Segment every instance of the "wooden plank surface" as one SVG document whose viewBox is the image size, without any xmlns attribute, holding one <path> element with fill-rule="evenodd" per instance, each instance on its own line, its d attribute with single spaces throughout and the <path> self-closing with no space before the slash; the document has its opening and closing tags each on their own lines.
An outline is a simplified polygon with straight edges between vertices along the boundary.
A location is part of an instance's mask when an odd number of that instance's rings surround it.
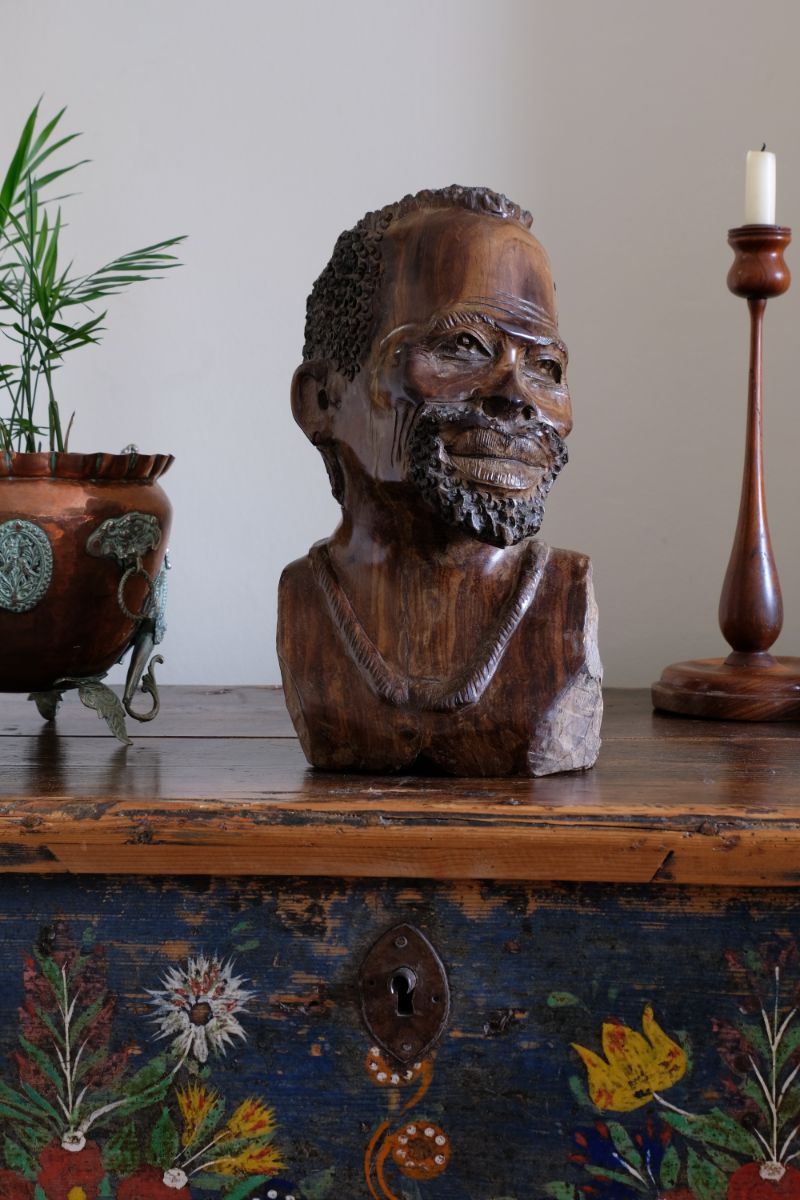
<svg viewBox="0 0 800 1200">
<path fill-rule="evenodd" d="M 609 691 L 602 755 L 593 771 L 536 780 L 328 774 L 309 770 L 293 735 L 280 694 L 276 689 L 167 687 L 160 719 L 134 731 L 135 745 L 127 749 L 114 742 L 94 716 L 70 696 L 53 730 L 21 696 L 0 696 L 0 871 L 36 873 L 263 874 L 598 881 L 793 886 L 800 880 L 800 726 L 701 722 L 654 715 L 645 692 Z"/>
</svg>

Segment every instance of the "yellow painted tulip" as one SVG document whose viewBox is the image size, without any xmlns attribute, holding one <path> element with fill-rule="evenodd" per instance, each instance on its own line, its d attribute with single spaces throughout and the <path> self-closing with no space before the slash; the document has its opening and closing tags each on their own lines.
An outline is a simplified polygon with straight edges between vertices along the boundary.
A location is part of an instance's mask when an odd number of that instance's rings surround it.
<svg viewBox="0 0 800 1200">
<path fill-rule="evenodd" d="M 687 1064 L 684 1050 L 663 1031 L 654 1018 L 652 1007 L 648 1005 L 644 1009 L 642 1021 L 643 1035 L 624 1025 L 606 1021 L 602 1028 L 602 1046 L 605 1059 L 583 1046 L 572 1044 L 587 1068 L 589 1094 L 594 1104 L 601 1110 L 622 1112 L 634 1110 L 653 1100 L 655 1094 L 673 1085 L 684 1076 Z"/>
</svg>

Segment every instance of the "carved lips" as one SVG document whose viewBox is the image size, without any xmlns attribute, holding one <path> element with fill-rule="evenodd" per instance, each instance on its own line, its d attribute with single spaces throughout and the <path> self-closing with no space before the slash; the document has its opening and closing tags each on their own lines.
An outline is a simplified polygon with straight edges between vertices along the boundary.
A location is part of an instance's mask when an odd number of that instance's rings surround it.
<svg viewBox="0 0 800 1200">
<path fill-rule="evenodd" d="M 548 448 L 536 437 L 523 437 L 510 435 L 498 430 L 486 427 L 455 428 L 446 426 L 441 431 L 441 441 L 445 462 L 450 461 L 461 476 L 476 482 L 511 490 L 526 491 L 536 486 L 539 481 L 552 464 L 552 458 Z"/>
</svg>

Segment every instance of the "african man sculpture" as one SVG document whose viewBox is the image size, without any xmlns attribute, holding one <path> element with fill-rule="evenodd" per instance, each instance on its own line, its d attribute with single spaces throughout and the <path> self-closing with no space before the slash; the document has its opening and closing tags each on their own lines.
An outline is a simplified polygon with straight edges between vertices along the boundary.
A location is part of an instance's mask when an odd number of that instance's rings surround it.
<svg viewBox="0 0 800 1200">
<path fill-rule="evenodd" d="M 590 767 L 597 757 L 602 706 L 590 561 L 584 555 L 551 547 L 536 539 L 549 487 L 567 459 L 564 439 L 573 425 L 565 375 L 567 352 L 558 334 L 554 287 L 545 251 L 530 232 L 531 215 L 489 189 L 453 187 L 420 193 L 365 216 L 351 231 L 342 234 L 308 301 L 304 360 L 292 380 L 292 407 L 297 422 L 322 455 L 343 517 L 337 531 L 283 571 L 279 593 L 278 649 L 287 704 L 306 757 L 316 768 L 371 771 L 436 770 L 458 775 L 540 775 Z"/>
</svg>

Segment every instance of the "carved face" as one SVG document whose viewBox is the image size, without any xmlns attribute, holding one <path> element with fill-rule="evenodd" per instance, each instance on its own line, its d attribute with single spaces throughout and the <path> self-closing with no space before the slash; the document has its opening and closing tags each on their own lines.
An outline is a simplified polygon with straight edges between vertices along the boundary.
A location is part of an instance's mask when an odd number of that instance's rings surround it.
<svg viewBox="0 0 800 1200">
<path fill-rule="evenodd" d="M 563 440 L 573 425 L 566 379 L 567 351 L 557 331 L 554 288 L 547 259 L 538 241 L 516 223 L 455 209 L 410 214 L 392 225 L 383 240 L 384 269 L 376 334 L 365 368 L 343 389 L 333 422 L 333 437 L 343 451 L 344 464 L 378 483 L 410 483 L 432 510 L 470 535 L 504 547 L 538 531 L 548 489 L 567 458 Z"/>
</svg>

